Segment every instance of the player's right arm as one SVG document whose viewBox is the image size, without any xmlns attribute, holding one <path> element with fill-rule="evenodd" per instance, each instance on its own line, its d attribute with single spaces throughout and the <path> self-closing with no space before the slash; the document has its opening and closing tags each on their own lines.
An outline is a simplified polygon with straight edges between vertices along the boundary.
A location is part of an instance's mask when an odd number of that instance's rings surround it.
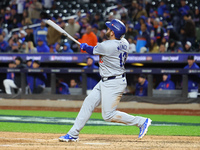
<svg viewBox="0 0 200 150">
<path fill-rule="evenodd" d="M 94 48 L 94 52 L 93 50 L 94 55 L 104 55 L 108 54 L 108 51 L 105 51 L 108 49 L 109 45 L 106 46 L 106 43 L 109 44 L 107 41 L 97 44 Z"/>
</svg>

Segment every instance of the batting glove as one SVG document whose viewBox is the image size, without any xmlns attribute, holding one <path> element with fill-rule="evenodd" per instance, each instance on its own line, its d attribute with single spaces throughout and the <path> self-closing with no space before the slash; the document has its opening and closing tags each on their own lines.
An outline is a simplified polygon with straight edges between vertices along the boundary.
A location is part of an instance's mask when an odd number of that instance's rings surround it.
<svg viewBox="0 0 200 150">
<path fill-rule="evenodd" d="M 86 50 L 86 49 L 88 46 L 88 44 L 86 43 L 82 43 L 80 46 L 80 47 L 82 50 Z"/>
</svg>

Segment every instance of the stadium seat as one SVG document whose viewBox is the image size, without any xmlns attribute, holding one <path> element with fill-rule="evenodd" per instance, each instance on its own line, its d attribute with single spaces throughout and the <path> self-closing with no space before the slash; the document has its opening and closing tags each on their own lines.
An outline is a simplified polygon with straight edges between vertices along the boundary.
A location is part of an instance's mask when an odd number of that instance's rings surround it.
<svg viewBox="0 0 200 150">
<path fill-rule="evenodd" d="M 72 4 L 68 4 L 66 7 L 70 9 L 72 8 Z"/>
<path fill-rule="evenodd" d="M 197 39 L 195 40 L 200 41 L 200 28 L 198 27 L 196 27 L 196 33 Z"/>
<path fill-rule="evenodd" d="M 53 11 L 54 14 L 58 14 L 58 10 L 57 9 Z"/>
<path fill-rule="evenodd" d="M 75 1 L 71 1 L 71 4 L 76 5 L 78 3 Z"/>
<path fill-rule="evenodd" d="M 80 9 L 80 4 L 76 4 L 76 8 L 79 9 Z"/>
<path fill-rule="evenodd" d="M 66 8 L 62 5 L 60 5 L 59 8 L 59 9 L 63 10 L 61 9 L 65 9 Z"/>
<path fill-rule="evenodd" d="M 48 9 L 44 11 L 47 13 L 48 15 L 51 11 Z"/>
<path fill-rule="evenodd" d="M 61 4 L 62 3 L 58 1 L 57 3 L 56 1 L 56 6 L 60 6 Z"/>
<path fill-rule="evenodd" d="M 82 88 L 69 88 L 70 94 L 71 95 L 82 95 Z"/>
<path fill-rule="evenodd" d="M 82 88 L 69 88 L 70 94 L 71 95 L 82 95 Z M 45 87 L 42 93 L 43 94 L 50 94 L 51 92 L 51 87 Z"/>
<path fill-rule="evenodd" d="M 181 97 L 182 93 L 182 90 L 157 90 L 153 89 L 153 97 Z"/>
<path fill-rule="evenodd" d="M 25 94 L 32 94 L 31 90 L 28 84 L 25 88 Z M 22 93 L 22 89 L 20 87 L 17 92 L 18 95 Z M 11 89 L 12 94 L 16 93 L 15 92 L 13 88 L 11 88 Z"/>
<path fill-rule="evenodd" d="M 64 14 L 68 12 L 68 10 L 67 9 L 63 9 L 61 12 L 61 13 L 65 13 Z"/>
<path fill-rule="evenodd" d="M 50 94 L 51 92 L 51 87 L 45 87 L 42 93 L 40 94 Z"/>
</svg>

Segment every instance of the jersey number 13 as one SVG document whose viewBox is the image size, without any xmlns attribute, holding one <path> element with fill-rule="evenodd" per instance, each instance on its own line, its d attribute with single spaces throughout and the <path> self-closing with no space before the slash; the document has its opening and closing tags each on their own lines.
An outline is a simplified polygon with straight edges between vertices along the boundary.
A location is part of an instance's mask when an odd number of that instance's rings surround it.
<svg viewBox="0 0 200 150">
<path fill-rule="evenodd" d="M 120 59 L 120 67 L 123 67 L 125 64 L 127 57 L 127 52 L 123 52 L 125 53 L 120 53 L 119 57 Z"/>
</svg>

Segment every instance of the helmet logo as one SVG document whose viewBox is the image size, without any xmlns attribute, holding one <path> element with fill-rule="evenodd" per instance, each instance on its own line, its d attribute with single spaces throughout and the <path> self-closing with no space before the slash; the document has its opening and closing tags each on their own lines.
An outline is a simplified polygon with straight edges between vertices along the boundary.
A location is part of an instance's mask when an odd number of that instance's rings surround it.
<svg viewBox="0 0 200 150">
<path fill-rule="evenodd" d="M 118 27 L 113 24 L 110 25 L 112 26 L 118 30 L 120 30 Z"/>
</svg>

